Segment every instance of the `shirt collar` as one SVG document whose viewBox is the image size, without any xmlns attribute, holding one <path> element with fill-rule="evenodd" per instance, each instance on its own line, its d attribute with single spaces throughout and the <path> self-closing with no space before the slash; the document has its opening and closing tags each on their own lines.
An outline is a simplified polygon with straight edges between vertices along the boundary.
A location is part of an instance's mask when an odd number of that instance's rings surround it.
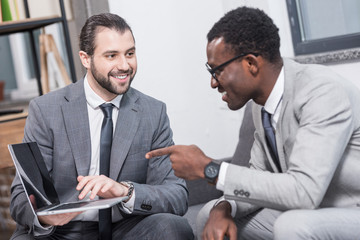
<svg viewBox="0 0 360 240">
<path fill-rule="evenodd" d="M 284 90 L 284 67 L 282 67 L 280 73 L 272 90 L 264 106 L 265 110 L 270 114 L 274 114 L 275 113 L 280 102 L 281 102 Z"/>
<path fill-rule="evenodd" d="M 94 109 L 100 106 L 101 104 L 106 103 L 101 97 L 97 95 L 89 85 L 87 75 L 84 78 L 84 84 L 85 96 L 88 104 Z M 115 107 L 119 109 L 121 100 L 123 95 L 119 95 L 116 97 L 108 103 L 112 103 Z"/>
</svg>

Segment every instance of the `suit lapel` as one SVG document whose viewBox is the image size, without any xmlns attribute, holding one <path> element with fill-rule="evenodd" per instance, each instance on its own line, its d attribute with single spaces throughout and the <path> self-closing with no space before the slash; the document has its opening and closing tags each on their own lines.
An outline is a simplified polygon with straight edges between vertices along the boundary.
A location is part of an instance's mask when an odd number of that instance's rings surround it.
<svg viewBox="0 0 360 240">
<path fill-rule="evenodd" d="M 283 121 L 286 110 L 288 106 L 288 98 L 283 98 L 282 108 L 281 110 L 280 117 L 277 123 L 276 140 L 277 144 L 277 148 L 281 170 L 283 173 L 287 168 L 287 164 L 285 159 L 284 148 L 282 147 L 284 143 L 284 134 L 283 129 L 284 125 Z"/>
<path fill-rule="evenodd" d="M 288 138 L 291 130 L 292 130 L 289 124 L 290 120 L 293 119 L 293 106 L 292 101 L 293 95 L 292 97 L 294 86 L 294 82 L 297 78 L 296 76 L 298 72 L 296 69 L 297 63 L 294 62 L 288 59 L 284 58 L 284 88 L 282 108 L 280 113 L 280 117 L 278 121 L 277 126 L 278 131 L 276 135 L 276 140 L 280 143 L 276 146 L 283 146 L 285 142 Z M 282 170 L 285 171 L 288 169 L 288 164 L 285 158 L 284 147 L 278 148 L 279 158 Z"/>
<path fill-rule="evenodd" d="M 76 83 L 69 90 L 65 96 L 68 102 L 62 105 L 62 111 L 65 124 L 65 130 L 69 139 L 71 150 L 73 154 L 78 175 L 88 176 L 90 166 L 91 158 L 91 143 L 87 105 L 83 84 L 84 80 L 81 80 Z"/>
<path fill-rule="evenodd" d="M 260 136 L 261 140 L 263 143 L 266 157 L 269 159 L 269 162 L 274 172 L 279 172 L 278 168 L 277 168 L 276 164 L 273 159 L 270 148 L 267 143 L 266 138 L 265 132 L 263 126 L 262 120 L 261 111 L 262 106 L 258 105 L 259 104 L 254 104 L 253 113 L 254 121 L 256 124 L 257 125 L 256 128 Z"/>
<path fill-rule="evenodd" d="M 112 145 L 111 157 L 110 166 L 110 178 L 116 180 L 119 174 L 130 148 L 132 141 L 135 136 L 140 122 L 140 118 L 139 114 L 140 110 L 140 106 L 135 102 L 138 98 L 135 92 L 131 87 L 128 92 L 124 95 L 121 101 L 117 122 Z"/>
</svg>

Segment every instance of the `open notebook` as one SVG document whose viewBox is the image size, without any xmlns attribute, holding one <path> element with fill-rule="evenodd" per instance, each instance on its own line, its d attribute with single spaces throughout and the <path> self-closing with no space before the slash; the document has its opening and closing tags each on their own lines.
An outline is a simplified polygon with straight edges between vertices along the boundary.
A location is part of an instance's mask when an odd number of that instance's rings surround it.
<svg viewBox="0 0 360 240">
<path fill-rule="evenodd" d="M 8 147 L 16 168 L 17 173 L 25 190 L 28 200 L 33 210 L 34 214 L 41 215 L 48 215 L 64 213 L 84 211 L 92 209 L 102 209 L 111 207 L 120 202 L 127 199 L 127 197 L 122 197 L 106 199 L 92 200 L 72 202 L 66 202 L 60 203 L 59 199 L 51 178 L 47 169 L 39 148 L 36 142 L 31 142 L 27 143 L 11 144 Z M 35 199 L 37 208 L 35 210 L 31 203 L 30 196 Z"/>
</svg>

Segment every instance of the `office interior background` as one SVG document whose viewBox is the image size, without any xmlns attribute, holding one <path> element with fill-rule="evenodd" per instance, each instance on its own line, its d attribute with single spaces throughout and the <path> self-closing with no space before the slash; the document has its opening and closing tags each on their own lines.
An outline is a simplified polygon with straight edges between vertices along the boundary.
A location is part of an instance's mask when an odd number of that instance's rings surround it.
<svg viewBox="0 0 360 240">
<path fill-rule="evenodd" d="M 294 58 L 303 62 L 318 63 L 327 65 L 340 74 L 354 82 L 360 88 L 360 39 L 357 46 L 346 47 L 334 51 L 330 50 L 314 53 L 299 54 L 295 52 L 292 33 L 293 22 L 289 19 L 288 4 L 296 1 L 284 0 L 273 1 L 269 0 L 152 0 L 65 0 L 77 78 L 81 78 L 85 72 L 80 63 L 78 55 L 78 35 L 87 17 L 102 12 L 110 12 L 115 13 L 127 20 L 135 35 L 138 61 L 138 72 L 131 86 L 166 103 L 174 138 L 175 144 L 195 144 L 201 147 L 206 154 L 213 158 L 219 158 L 228 157 L 232 155 L 237 143 L 239 129 L 242 119 L 243 110 L 231 111 L 221 99 L 221 94 L 210 87 L 210 76 L 205 67 L 206 57 L 206 35 L 214 23 L 230 10 L 240 6 L 250 6 L 262 9 L 271 17 L 279 28 L 281 40 L 281 52 L 284 57 Z M 342 35 L 353 35 L 358 36 L 360 32 L 360 3 L 356 0 L 334 0 L 304 1 L 298 0 L 303 6 L 309 21 L 304 21 L 309 32 L 302 32 L 303 40 Z M 18 84 L 26 78 L 18 74 L 26 71 L 19 70 L 19 59 L 14 59 L 11 55 L 15 50 L 13 40 L 7 40 L 8 48 L 3 44 L 3 37 L 1 37 L 0 52 L 0 79 L 4 79 L 4 68 L 11 69 L 7 64 L 12 65 L 13 72 L 8 74 L 21 79 L 11 79 L 6 81 L 5 95 L 10 98 L 11 94 L 19 96 L 26 93 L 18 92 L 22 85 L 24 91 L 36 87 L 36 83 L 30 80 L 26 84 Z M 38 0 L 43 4 L 36 4 L 37 12 L 46 12 L 53 8 L 57 10 L 58 0 L 49 0 L 45 2 Z M 56 26 L 49 26 L 45 30 L 54 34 L 60 50 L 64 58 L 63 42 Z M 327 5 L 332 12 L 327 12 Z M 33 90 L 36 96 L 38 91 Z M 325 24 L 320 24 L 321 19 Z"/>
</svg>

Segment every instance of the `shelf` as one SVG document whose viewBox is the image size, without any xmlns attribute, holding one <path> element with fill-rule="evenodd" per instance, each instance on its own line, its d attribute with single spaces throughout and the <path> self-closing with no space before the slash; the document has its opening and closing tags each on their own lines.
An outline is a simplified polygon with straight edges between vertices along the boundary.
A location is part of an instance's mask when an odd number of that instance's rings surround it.
<svg viewBox="0 0 360 240">
<path fill-rule="evenodd" d="M 26 118 L 28 114 L 28 107 L 29 101 L 25 101 L 11 102 L 4 101 L 0 102 L 0 123 L 19 119 Z M 3 114 L 7 112 L 9 113 L 7 114 Z"/>
<path fill-rule="evenodd" d="M 76 76 L 73 58 L 72 55 L 71 45 L 69 31 L 64 5 L 64 0 L 58 0 L 60 9 L 60 15 L 58 14 L 48 16 L 44 17 L 32 18 L 30 17 L 28 2 L 27 0 L 24 0 L 25 14 L 28 18 L 20 20 L 0 22 L 0 36 L 5 35 L 12 34 L 20 32 L 29 32 L 29 45 L 30 55 L 32 59 L 35 78 L 36 78 L 39 92 L 39 96 L 43 94 L 42 90 L 41 79 L 41 67 L 39 62 L 38 43 L 35 35 L 34 30 L 40 29 L 46 26 L 57 23 L 62 26 L 62 33 L 65 45 L 65 49 L 67 57 L 71 80 L 74 82 L 76 81 Z M 27 116 L 27 107 L 23 108 L 15 108 L 14 106 L 5 106 L 5 103 L 1 102 L 0 105 L 0 109 L 3 112 L 0 112 L 0 122 L 7 122 L 18 119 L 25 119 Z M 23 112 L 15 114 L 9 114 L 9 110 L 12 113 L 19 112 L 23 109 Z"/>
<path fill-rule="evenodd" d="M 24 135 L 24 128 L 26 120 L 25 118 L 20 118 L 22 119 L 11 120 L 13 121 L 4 122 L 0 123 L 0 169 L 9 167 L 13 166 L 13 163 L 7 147 L 8 143 L 9 144 L 21 143 Z"/>
<path fill-rule="evenodd" d="M 0 169 L 9 167 L 14 166 L 10 156 L 7 146 L 8 144 L 21 143 L 24 135 L 24 128 L 26 120 L 28 113 L 28 102 L 19 102 L 10 104 L 6 102 L 0 102 L 0 110 L 9 109 L 9 110 L 14 109 L 20 109 L 24 110 L 20 113 L 9 114 L 0 116 Z"/>
<path fill-rule="evenodd" d="M 9 34 L 19 32 L 32 30 L 46 26 L 51 24 L 60 22 L 63 20 L 60 16 L 54 15 L 54 16 L 38 18 L 33 18 L 15 21 L 11 21 L 3 22 L 0 25 L 0 35 L 7 34 Z"/>
<path fill-rule="evenodd" d="M 26 118 L 28 114 L 26 111 L 24 111 L 20 113 L 9 114 L 4 116 L 0 116 L 0 124 L 5 122 L 21 119 Z"/>
</svg>

